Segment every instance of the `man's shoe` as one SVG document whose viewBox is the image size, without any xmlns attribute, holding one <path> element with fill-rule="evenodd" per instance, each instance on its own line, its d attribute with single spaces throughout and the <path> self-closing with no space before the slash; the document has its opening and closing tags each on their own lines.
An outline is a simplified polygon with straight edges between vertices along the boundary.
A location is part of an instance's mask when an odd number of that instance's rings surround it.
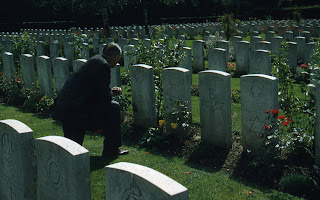
<svg viewBox="0 0 320 200">
<path fill-rule="evenodd" d="M 103 150 L 102 156 L 105 157 L 110 157 L 122 155 L 126 155 L 130 152 L 127 150 L 123 150 L 118 149 L 114 150 Z"/>
</svg>

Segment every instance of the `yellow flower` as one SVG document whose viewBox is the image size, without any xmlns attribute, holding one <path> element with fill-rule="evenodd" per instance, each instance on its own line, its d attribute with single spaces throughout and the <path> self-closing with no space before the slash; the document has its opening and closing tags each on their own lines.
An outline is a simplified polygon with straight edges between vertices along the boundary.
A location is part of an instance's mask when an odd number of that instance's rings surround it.
<svg viewBox="0 0 320 200">
<path fill-rule="evenodd" d="M 178 126 L 178 124 L 176 123 L 171 123 L 171 125 L 172 129 L 176 129 Z"/>
<path fill-rule="evenodd" d="M 159 120 L 159 126 L 163 126 L 165 122 L 165 120 Z"/>
</svg>

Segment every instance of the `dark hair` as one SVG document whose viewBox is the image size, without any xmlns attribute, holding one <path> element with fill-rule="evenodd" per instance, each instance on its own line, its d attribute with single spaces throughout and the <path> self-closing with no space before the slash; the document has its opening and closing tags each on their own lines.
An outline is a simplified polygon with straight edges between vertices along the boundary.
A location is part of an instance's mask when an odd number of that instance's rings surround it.
<svg viewBox="0 0 320 200">
<path fill-rule="evenodd" d="M 112 57 L 120 55 L 120 56 L 122 55 L 122 51 L 120 46 L 116 43 L 114 42 L 110 42 L 112 43 L 108 43 L 104 48 L 103 51 L 103 55 L 108 57 Z"/>
</svg>

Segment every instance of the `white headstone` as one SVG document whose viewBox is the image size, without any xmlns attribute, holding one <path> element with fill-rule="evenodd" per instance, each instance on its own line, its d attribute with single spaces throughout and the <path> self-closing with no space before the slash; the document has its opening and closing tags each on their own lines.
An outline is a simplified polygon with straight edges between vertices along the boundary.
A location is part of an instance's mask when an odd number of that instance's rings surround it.
<svg viewBox="0 0 320 200">
<path fill-rule="evenodd" d="M 33 131 L 27 126 L 21 122 L 13 119 L 9 119 L 0 121 L 0 199 L 7 200 L 20 200 L 24 199 L 29 200 L 37 200 L 36 168 L 35 158 L 34 154 L 34 150 Z"/>
<path fill-rule="evenodd" d="M 24 54 L 20 55 L 20 61 L 22 73 L 24 83 L 26 87 L 31 88 L 36 86 L 35 69 L 35 61 L 33 56 L 29 54 Z"/>
<path fill-rule="evenodd" d="M 264 125 L 271 125 L 271 119 L 268 120 L 267 118 L 269 114 L 264 113 L 268 110 L 273 110 L 279 108 L 278 101 L 278 79 L 274 77 L 266 75 L 260 74 L 252 74 L 250 75 L 245 75 L 240 77 L 241 95 L 241 109 L 242 131 L 242 141 L 244 150 L 249 150 L 255 153 L 266 150 L 264 145 L 266 138 L 265 132 Z"/>
<path fill-rule="evenodd" d="M 207 50 L 208 60 L 208 68 L 209 70 L 213 70 L 226 71 L 226 50 L 221 48 L 211 48 Z"/>
<path fill-rule="evenodd" d="M 199 72 L 199 87 L 200 109 L 201 135 L 202 142 L 213 145 L 215 147 L 230 149 L 232 145 L 232 132 L 231 109 L 231 78 L 230 74 L 225 72 L 214 70 L 208 70 Z"/>
<path fill-rule="evenodd" d="M 245 41 L 240 41 L 238 44 L 238 50 L 236 62 L 236 69 L 237 73 L 241 74 L 245 74 L 249 72 L 249 52 L 250 48 L 249 46 L 249 42 Z"/>
<path fill-rule="evenodd" d="M 147 167 L 131 163 L 121 162 L 115 164 L 109 165 L 105 167 L 106 187 L 106 200 L 138 199 L 149 200 L 149 199 L 156 200 L 188 200 L 188 192 L 187 188 L 165 175 L 157 171 Z"/>
<path fill-rule="evenodd" d="M 55 87 L 57 91 L 61 91 L 60 90 L 63 86 L 65 82 L 68 78 L 69 77 L 69 73 L 68 60 L 65 58 L 60 57 L 56 57 L 53 61 L 53 71 L 55 83 Z"/>
<path fill-rule="evenodd" d="M 16 76 L 16 69 L 14 63 L 14 57 L 12 53 L 10 52 L 5 52 L 2 54 L 3 66 L 3 73 L 5 77 L 9 80 L 11 80 L 15 78 Z"/>
<path fill-rule="evenodd" d="M 150 66 L 142 64 L 138 64 L 130 66 L 131 88 L 133 108 L 134 122 L 135 125 L 146 128 L 154 127 L 157 125 L 157 121 L 155 101 L 155 91 L 153 73 L 153 68 Z"/>
<path fill-rule="evenodd" d="M 88 62 L 87 61 L 86 59 L 76 59 L 78 60 L 74 60 L 72 64 L 73 64 L 73 72 L 74 72 L 78 71 L 81 66 L 85 64 L 84 63 Z"/>
<path fill-rule="evenodd" d="M 54 94 L 53 90 L 52 75 L 52 71 L 51 66 L 50 57 L 46 56 L 40 56 L 36 58 L 36 61 L 37 67 L 39 86 L 40 84 L 40 90 L 41 94 L 51 96 L 51 98 Z"/>
<path fill-rule="evenodd" d="M 264 50 L 256 50 L 250 52 L 250 73 L 253 74 L 262 74 L 271 75 L 271 59 L 269 55 L 270 51 Z"/>
<path fill-rule="evenodd" d="M 187 102 L 188 106 L 188 109 L 191 113 L 191 94 L 190 79 L 190 75 L 189 70 L 183 68 L 177 67 L 171 67 L 169 68 L 164 68 L 162 73 L 163 83 L 164 106 L 166 124 L 170 126 L 170 123 L 174 123 L 176 121 L 173 121 L 172 117 L 172 113 L 177 110 L 177 102 L 180 101 L 183 103 Z"/>
<path fill-rule="evenodd" d="M 205 70 L 204 59 L 204 43 L 206 43 L 202 40 L 197 40 L 193 41 L 193 70 L 196 74 L 197 73 L 200 71 L 201 71 Z"/>
<path fill-rule="evenodd" d="M 39 199 L 70 200 L 91 200 L 90 173 L 90 159 L 88 150 L 70 139 L 59 136 L 47 136 L 45 137 L 37 138 L 35 142 L 37 163 L 38 189 Z"/>
</svg>

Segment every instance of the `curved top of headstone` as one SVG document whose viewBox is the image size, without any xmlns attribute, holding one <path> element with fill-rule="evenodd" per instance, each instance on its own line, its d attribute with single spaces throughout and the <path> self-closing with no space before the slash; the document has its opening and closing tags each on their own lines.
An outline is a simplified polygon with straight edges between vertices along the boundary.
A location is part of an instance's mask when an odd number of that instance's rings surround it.
<svg viewBox="0 0 320 200">
<path fill-rule="evenodd" d="M 185 191 L 188 189 L 182 185 L 169 177 L 153 169 L 140 165 L 132 163 L 124 162 L 120 162 L 118 163 L 117 163 L 106 166 L 106 168 L 110 168 L 119 170 L 134 174 L 146 180 L 152 184 L 157 186 L 162 190 L 166 192 L 171 195 L 181 192 Z"/>
<path fill-rule="evenodd" d="M 263 74 L 247 74 L 249 75 L 244 75 L 240 77 L 259 77 L 266 78 L 271 80 L 275 80 L 278 78 L 275 77 Z"/>
<path fill-rule="evenodd" d="M 6 52 L 8 51 L 4 52 L 4 54 L 9 56 L 14 55 L 10 52 Z"/>
<path fill-rule="evenodd" d="M 162 69 L 165 70 L 177 70 L 183 72 L 189 72 L 189 70 L 184 68 L 178 67 L 169 67 L 167 68 Z"/>
<path fill-rule="evenodd" d="M 5 119 L 7 120 L 2 120 L 1 119 L 0 124 L 5 124 L 13 129 L 18 133 L 20 134 L 21 133 L 26 133 L 33 132 L 33 130 L 23 123 L 17 120 L 13 119 Z"/>
<path fill-rule="evenodd" d="M 222 51 L 226 51 L 226 49 L 220 48 L 212 48 L 215 50 Z"/>
<path fill-rule="evenodd" d="M 23 54 L 20 56 L 30 57 L 34 57 L 30 54 Z"/>
<path fill-rule="evenodd" d="M 230 76 L 230 74 L 226 72 L 217 70 L 204 70 L 206 71 L 202 71 L 198 73 L 214 73 L 219 74 L 225 76 Z"/>
<path fill-rule="evenodd" d="M 134 64 L 136 65 L 132 65 L 132 67 L 142 67 L 148 69 L 152 69 L 152 66 L 144 64 Z"/>
<path fill-rule="evenodd" d="M 55 60 L 57 60 L 66 61 L 67 59 L 63 57 L 56 57 Z"/>
<path fill-rule="evenodd" d="M 40 57 L 39 55 L 39 58 L 48 59 L 50 59 L 50 57 L 45 55 L 41 55 Z"/>
<path fill-rule="evenodd" d="M 84 148 L 84 147 L 77 143 L 67 138 L 60 136 L 47 136 L 39 138 L 35 139 L 37 140 L 41 140 L 50 142 L 55 144 L 61 147 L 67 151 L 71 154 L 73 155 L 77 155 L 85 153 L 89 152 L 88 151 L 88 150 Z"/>
</svg>

